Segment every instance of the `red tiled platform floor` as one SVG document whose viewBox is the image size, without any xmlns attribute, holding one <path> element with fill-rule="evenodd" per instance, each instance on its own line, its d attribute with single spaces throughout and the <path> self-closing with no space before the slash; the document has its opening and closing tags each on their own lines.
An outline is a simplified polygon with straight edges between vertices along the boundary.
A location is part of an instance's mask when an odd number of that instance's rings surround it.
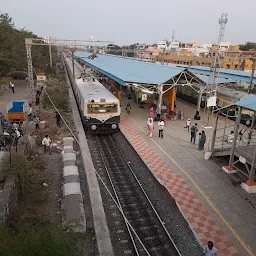
<svg viewBox="0 0 256 256">
<path fill-rule="evenodd" d="M 194 194 L 181 176 L 174 173 L 166 163 L 162 159 L 146 142 L 126 120 L 122 119 L 120 125 L 121 130 L 145 163 L 157 178 L 161 180 L 174 198 L 175 198 L 176 202 L 192 228 L 199 238 L 202 244 L 205 245 L 210 240 L 214 242 L 214 244 L 218 250 L 218 255 L 225 256 L 237 256 L 239 255 L 229 241 L 221 229 L 216 224 L 212 218 Z"/>
</svg>

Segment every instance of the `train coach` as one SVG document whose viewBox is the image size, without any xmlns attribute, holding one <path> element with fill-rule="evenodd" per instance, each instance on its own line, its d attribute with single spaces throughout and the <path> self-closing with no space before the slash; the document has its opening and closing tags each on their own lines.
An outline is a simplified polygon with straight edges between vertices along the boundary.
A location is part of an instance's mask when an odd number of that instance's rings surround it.
<svg viewBox="0 0 256 256">
<path fill-rule="evenodd" d="M 83 73 L 77 75 L 76 79 L 72 79 L 71 66 L 71 61 L 66 58 L 66 66 L 68 70 L 70 81 L 72 81 L 73 92 L 74 92 L 79 109 L 86 132 L 93 134 L 107 134 L 114 133 L 118 131 L 118 126 L 120 122 L 120 115 L 121 109 L 119 100 L 109 91 L 96 79 L 91 76 L 91 75 Z"/>
</svg>

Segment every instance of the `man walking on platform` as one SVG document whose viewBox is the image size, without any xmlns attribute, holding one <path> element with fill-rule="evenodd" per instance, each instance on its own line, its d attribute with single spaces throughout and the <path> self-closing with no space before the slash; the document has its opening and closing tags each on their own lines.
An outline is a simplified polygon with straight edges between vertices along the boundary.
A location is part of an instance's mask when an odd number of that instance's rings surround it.
<svg viewBox="0 0 256 256">
<path fill-rule="evenodd" d="M 213 242 L 212 241 L 208 241 L 208 243 L 204 248 L 204 254 L 202 255 L 207 256 L 217 256 L 217 249 L 213 246 Z"/>
<path fill-rule="evenodd" d="M 164 122 L 165 121 L 161 120 L 158 122 L 159 134 L 159 138 L 163 138 L 163 132 L 164 126 Z"/>
<path fill-rule="evenodd" d="M 195 144 L 197 132 L 198 132 L 197 123 L 195 125 L 191 127 L 190 132 L 191 130 L 191 138 L 190 142 L 193 144 Z"/>
</svg>

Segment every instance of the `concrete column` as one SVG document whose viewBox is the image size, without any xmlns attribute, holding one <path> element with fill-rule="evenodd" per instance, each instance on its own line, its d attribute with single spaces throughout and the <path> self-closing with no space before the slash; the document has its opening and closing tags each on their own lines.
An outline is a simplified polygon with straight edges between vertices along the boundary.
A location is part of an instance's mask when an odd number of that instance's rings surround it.
<svg viewBox="0 0 256 256">
<path fill-rule="evenodd" d="M 75 80 L 75 73 L 74 60 L 74 53 L 72 50 L 72 65 L 73 77 Z"/>
<path fill-rule="evenodd" d="M 248 143 L 247 144 L 249 145 L 251 141 L 252 133 L 254 128 L 255 118 L 255 111 L 253 114 L 251 125 L 248 139 Z"/>
<path fill-rule="evenodd" d="M 212 137 L 211 147 L 211 151 L 213 154 L 214 150 L 215 143 L 216 137 L 216 135 L 218 123 L 219 114 L 217 112 L 216 116 L 216 120 L 214 129 Z"/>
<path fill-rule="evenodd" d="M 50 62 L 50 66 L 52 69 L 52 56 L 51 45 L 49 45 L 49 50 Z"/>
<path fill-rule="evenodd" d="M 162 102 L 163 92 L 163 85 L 158 85 L 159 93 L 158 104 L 157 105 L 158 109 L 161 109 Z"/>
<path fill-rule="evenodd" d="M 241 113 L 242 109 L 243 108 L 239 107 L 238 114 L 236 118 L 235 128 L 234 133 L 234 137 L 233 141 L 230 155 L 229 163 L 230 167 L 234 161 L 234 154 L 236 146 L 237 139 L 238 137 L 240 123 L 241 117 Z"/>
<path fill-rule="evenodd" d="M 249 175 L 249 179 L 250 181 L 254 181 L 255 171 L 256 167 L 255 169 L 256 157 L 256 145 L 255 147 L 253 157 L 253 159 L 251 165 L 251 169 Z"/>
<path fill-rule="evenodd" d="M 174 103 L 176 99 L 176 89 L 174 86 L 171 90 L 171 109 L 173 112 L 175 107 L 174 106 L 175 104 Z"/>
<path fill-rule="evenodd" d="M 202 98 L 203 90 L 200 89 L 198 97 L 197 106 L 197 111 L 201 112 L 200 111 L 200 107 Z"/>
</svg>

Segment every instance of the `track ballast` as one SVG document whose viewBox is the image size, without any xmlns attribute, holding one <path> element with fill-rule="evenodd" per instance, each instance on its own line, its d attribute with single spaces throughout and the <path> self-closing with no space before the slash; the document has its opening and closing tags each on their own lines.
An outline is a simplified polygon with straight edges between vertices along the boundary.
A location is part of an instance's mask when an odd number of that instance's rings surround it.
<svg viewBox="0 0 256 256">
<path fill-rule="evenodd" d="M 98 159 L 94 164 L 96 169 L 104 169 L 108 174 L 109 183 L 113 186 L 109 189 L 114 196 L 119 209 L 124 212 L 126 229 L 129 234 L 132 247 L 132 255 L 181 255 L 178 250 L 170 235 L 146 194 L 132 170 L 131 166 L 125 157 L 125 153 L 117 146 L 118 144 L 112 134 L 104 136 L 94 136 L 94 149 L 91 153 L 94 159 Z"/>
</svg>

